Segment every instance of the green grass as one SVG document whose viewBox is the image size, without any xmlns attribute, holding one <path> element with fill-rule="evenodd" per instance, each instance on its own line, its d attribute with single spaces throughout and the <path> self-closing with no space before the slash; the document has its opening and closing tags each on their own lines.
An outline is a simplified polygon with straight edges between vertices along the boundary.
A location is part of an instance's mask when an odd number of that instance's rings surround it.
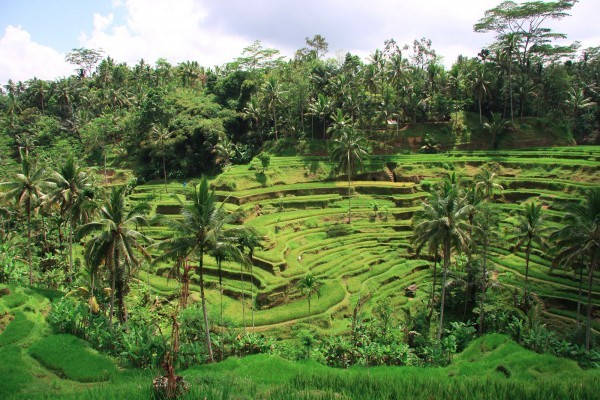
<svg viewBox="0 0 600 400">
<path fill-rule="evenodd" d="M 22 350 L 18 347 L 13 345 L 2 347 L 0 345 L 0 398 L 7 399 L 19 391 L 25 388 L 32 380 L 32 378 L 28 367 L 23 360 Z"/>
<path fill-rule="evenodd" d="M 27 302 L 28 298 L 28 296 L 23 293 L 19 291 L 17 291 L 5 296 L 1 298 L 5 306 L 10 309 L 16 308 L 21 306 Z"/>
<path fill-rule="evenodd" d="M 113 361 L 108 357 L 101 355 L 89 348 L 85 342 L 71 335 L 61 334 L 59 335 L 50 335 L 33 344 L 29 349 L 29 353 L 43 365 L 68 379 L 81 382 L 93 382 L 106 381 L 118 371 Z"/>
<path fill-rule="evenodd" d="M 29 320 L 23 312 L 16 312 L 13 320 L 11 321 L 0 335 L 0 347 L 17 342 L 27 337 L 33 328 L 35 324 L 30 320 Z"/>
</svg>

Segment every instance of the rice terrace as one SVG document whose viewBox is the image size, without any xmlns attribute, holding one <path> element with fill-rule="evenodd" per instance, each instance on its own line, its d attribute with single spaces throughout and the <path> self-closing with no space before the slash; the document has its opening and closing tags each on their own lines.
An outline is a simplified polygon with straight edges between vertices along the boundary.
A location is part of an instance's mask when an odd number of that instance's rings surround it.
<svg viewBox="0 0 600 400">
<path fill-rule="evenodd" d="M 476 33 L 494 33 L 494 41 L 478 53 L 461 56 L 448 68 L 425 37 L 405 46 L 391 39 L 364 59 L 352 54 L 327 58 L 329 42 L 317 34 L 289 59 L 255 41 L 231 62 L 211 69 L 194 61 L 126 64 L 93 47 L 73 49 L 65 59 L 76 68 L 74 75 L 54 80 L 7 81 L 0 94 L 0 399 L 598 399 L 600 391 L 600 101 L 600 48 L 557 42 L 565 37 L 545 24 L 565 18 L 580 5 L 576 1 L 503 3 L 489 9 L 473 27 Z"/>
</svg>

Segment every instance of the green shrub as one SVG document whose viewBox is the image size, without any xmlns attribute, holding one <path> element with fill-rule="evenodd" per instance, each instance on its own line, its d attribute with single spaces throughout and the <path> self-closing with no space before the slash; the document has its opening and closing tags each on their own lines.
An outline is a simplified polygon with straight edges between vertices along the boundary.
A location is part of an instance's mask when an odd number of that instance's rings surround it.
<svg viewBox="0 0 600 400">
<path fill-rule="evenodd" d="M 117 368 L 112 360 L 106 356 L 99 354 L 88 347 L 88 344 L 74 336 L 66 334 L 59 334 L 46 337 L 37 342 L 29 348 L 29 353 L 41 363 L 48 368 L 69 379 L 81 382 L 93 382 L 106 381 L 117 372 Z"/>
</svg>

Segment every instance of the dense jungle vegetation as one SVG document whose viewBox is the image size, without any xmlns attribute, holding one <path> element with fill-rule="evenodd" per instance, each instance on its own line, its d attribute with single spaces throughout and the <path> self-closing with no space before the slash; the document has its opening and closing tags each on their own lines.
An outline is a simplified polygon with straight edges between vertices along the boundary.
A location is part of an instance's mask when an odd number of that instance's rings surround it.
<svg viewBox="0 0 600 400">
<path fill-rule="evenodd" d="M 600 326 L 600 146 L 600 47 L 582 49 L 546 25 L 567 16 L 576 1 L 501 3 L 474 25 L 475 32 L 496 32 L 496 40 L 476 55 L 460 56 L 448 70 L 426 37 L 405 45 L 388 39 L 365 60 L 349 53 L 337 59 L 326 58 L 327 39 L 315 34 L 289 61 L 256 40 L 229 64 L 208 68 L 193 60 L 171 65 L 165 59 L 128 66 L 95 49 L 75 49 L 66 56 L 75 68 L 74 75 L 49 81 L 8 82 L 0 91 L 0 398 L 244 398 L 301 399 L 464 398 L 597 399 L 600 356 L 596 342 Z"/>
</svg>

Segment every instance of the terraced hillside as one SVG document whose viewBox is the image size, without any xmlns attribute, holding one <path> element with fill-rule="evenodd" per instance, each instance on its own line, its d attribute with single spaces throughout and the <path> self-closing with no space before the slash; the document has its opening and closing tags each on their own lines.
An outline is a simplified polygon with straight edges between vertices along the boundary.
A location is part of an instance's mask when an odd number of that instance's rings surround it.
<svg viewBox="0 0 600 400">
<path fill-rule="evenodd" d="M 313 322 L 323 331 L 334 334 L 348 329 L 348 319 L 359 300 L 365 313 L 384 298 L 389 297 L 393 308 L 406 307 L 427 297 L 432 280 L 433 265 L 426 255 L 416 256 L 411 246 L 411 218 L 427 195 L 427 190 L 446 173 L 453 171 L 467 181 L 484 165 L 496 170 L 504 190 L 496 196 L 496 206 L 503 214 L 502 230 L 505 236 L 493 249 L 492 260 L 496 270 L 495 281 L 507 288 L 522 288 L 525 265 L 524 253 L 512 251 L 516 241 L 511 232 L 520 203 L 534 199 L 542 201 L 549 226 L 558 226 L 566 204 L 578 201 L 585 190 L 600 185 L 600 148 L 579 146 L 560 148 L 494 152 L 457 151 L 440 154 L 421 154 L 374 156 L 366 162 L 365 169 L 352 183 L 352 223 L 347 225 L 348 191 L 346 177 L 333 175 L 330 161 L 324 157 L 272 157 L 269 168 L 264 171 L 257 159 L 250 164 L 232 167 L 212 182 L 218 196 L 230 210 L 239 209 L 245 211 L 245 224 L 256 229 L 261 237 L 261 248 L 254 251 L 253 268 L 241 268 L 236 262 L 223 262 L 225 291 L 224 312 L 228 325 L 239 327 L 251 325 L 250 306 L 254 307 L 254 323 L 257 330 L 275 330 L 284 335 L 295 326 L 308 321 L 307 299 L 298 286 L 298 280 L 310 270 L 320 282 L 319 295 L 312 298 Z M 534 249 L 530 267 L 531 288 L 542 303 L 544 315 L 558 329 L 574 324 L 578 285 L 571 272 L 551 268 L 551 258 L 544 249 Z M 185 189 L 181 182 L 173 182 L 168 186 L 169 196 L 161 184 L 150 184 L 137 187 L 133 199 L 151 202 L 154 212 L 176 218 L 180 207 L 172 195 L 183 196 Z M 150 283 L 155 294 L 165 296 L 176 291 L 176 282 L 167 278 L 169 264 L 154 266 L 150 274 L 140 271 L 140 278 Z M 208 259 L 208 299 L 215 322 L 218 311 L 217 270 L 215 261 Z M 164 226 L 149 227 L 148 233 L 156 239 L 169 236 L 170 232 Z M 594 278 L 593 303 L 600 306 L 600 272 Z M 414 283 L 418 287 L 415 298 L 405 295 L 405 288 Z M 600 331 L 600 313 L 594 309 L 596 331 Z"/>
</svg>

